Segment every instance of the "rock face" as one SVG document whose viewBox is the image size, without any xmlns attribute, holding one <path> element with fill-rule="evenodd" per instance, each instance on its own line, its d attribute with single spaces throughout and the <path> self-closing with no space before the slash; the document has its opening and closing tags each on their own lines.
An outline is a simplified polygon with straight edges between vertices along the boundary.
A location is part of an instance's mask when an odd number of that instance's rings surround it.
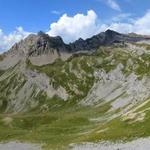
<svg viewBox="0 0 150 150">
<path fill-rule="evenodd" d="M 72 51 L 87 50 L 96 49 L 100 46 L 106 46 L 110 45 L 114 43 L 127 42 L 135 42 L 140 41 L 144 39 L 145 39 L 145 37 L 135 36 L 130 36 L 125 34 L 121 34 L 111 30 L 107 30 L 106 32 L 103 32 L 92 37 L 85 40 L 81 39 L 81 38 L 73 43 L 70 44 L 70 46 Z"/>
<path fill-rule="evenodd" d="M 57 51 L 59 54 L 59 51 L 67 51 L 67 47 L 64 43 L 60 36 L 56 37 L 51 37 L 48 35 L 40 31 L 37 35 L 32 34 L 27 37 L 26 39 L 21 41 L 22 42 L 17 43 L 11 48 L 9 52 L 19 53 L 23 55 L 30 56 L 36 56 L 44 54 L 52 53 L 53 55 L 54 51 Z"/>
<path fill-rule="evenodd" d="M 135 42 L 147 39 L 146 37 L 134 35 L 130 36 L 131 35 L 121 34 L 111 30 L 107 30 L 106 32 L 103 32 L 85 40 L 81 39 L 81 38 L 73 43 L 67 44 L 64 43 L 61 37 L 57 36 L 58 37 L 51 37 L 47 34 L 41 31 L 36 35 L 32 34 L 27 37 L 26 39 L 21 41 L 22 42 L 17 43 L 10 49 L 9 53 L 15 53 L 28 56 L 28 57 L 37 56 L 45 54 L 54 54 L 55 52 L 59 55 L 64 52 L 67 53 L 78 52 L 76 51 L 94 50 L 98 48 L 100 46 L 106 46 L 110 45 L 114 43 L 127 42 Z"/>
<path fill-rule="evenodd" d="M 61 37 L 52 37 L 40 31 L 37 35 L 31 34 L 25 39 L 14 45 L 10 50 L 0 57 L 0 100 L 1 102 L 0 107 L 4 107 L 5 112 L 22 112 L 31 109 L 40 105 L 42 97 L 47 97 L 51 99 L 58 97 L 62 99 L 64 102 L 71 99 L 76 99 L 80 96 L 80 104 L 89 105 L 94 105 L 101 102 L 105 99 L 105 102 L 109 102 L 113 99 L 117 99 L 112 104 L 112 108 L 117 109 L 130 104 L 146 100 L 150 96 L 149 91 L 150 81 L 147 75 L 149 75 L 149 51 L 144 48 L 138 47 L 132 43 L 148 39 L 148 37 L 133 35 L 129 35 L 121 34 L 110 30 L 108 30 L 85 40 L 81 39 L 81 38 L 73 43 L 67 44 L 64 43 Z M 112 46 L 115 43 L 126 43 L 126 47 L 117 48 Z M 79 55 L 81 51 L 92 52 L 87 55 Z M 99 73 L 98 78 L 93 74 Z M 94 56 L 92 53 L 94 49 L 95 51 Z M 104 48 L 99 49 L 100 45 Z M 139 73 L 141 80 L 139 81 Z M 76 54 L 74 57 L 69 57 Z M 124 97 L 119 98 L 124 94 Z"/>
<path fill-rule="evenodd" d="M 21 41 L 13 46 L 12 47 L 9 51 L 3 54 L 3 57 L 7 56 L 7 57 L 3 63 L 2 65 L 0 62 L 0 68 L 8 68 L 16 64 L 20 61 L 27 58 L 35 65 L 40 66 L 48 64 L 52 64 L 56 59 L 61 58 L 62 60 L 66 60 L 75 53 L 82 52 L 92 52 L 94 51 L 101 46 L 107 46 L 111 45 L 115 43 L 123 43 L 128 42 L 130 43 L 135 42 L 146 41 L 150 40 L 150 37 L 142 36 L 133 34 L 126 35 L 128 34 L 121 34 L 117 32 L 110 30 L 105 31 L 107 32 L 103 32 L 85 40 L 81 38 L 73 43 L 65 44 L 60 36 L 55 37 L 51 37 L 47 34 L 41 31 L 36 35 L 34 34 L 29 35 L 26 39 Z M 9 60 L 11 60 L 11 64 L 10 62 Z"/>
</svg>

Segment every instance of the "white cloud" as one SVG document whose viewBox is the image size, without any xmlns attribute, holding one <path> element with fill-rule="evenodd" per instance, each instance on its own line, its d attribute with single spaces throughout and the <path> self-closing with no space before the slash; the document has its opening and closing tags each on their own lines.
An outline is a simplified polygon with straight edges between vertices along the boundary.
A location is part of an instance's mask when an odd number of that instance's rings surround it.
<svg viewBox="0 0 150 150">
<path fill-rule="evenodd" d="M 147 13 L 143 16 L 139 18 L 135 19 L 130 18 L 130 14 L 122 14 L 118 15 L 115 19 L 113 18 L 111 23 L 109 24 L 105 24 L 101 23 L 97 24 L 97 20 L 98 20 L 96 13 L 92 10 L 91 10 L 89 11 L 88 11 L 87 15 L 82 14 L 78 14 L 72 17 L 70 17 L 66 14 L 65 14 L 56 22 L 51 24 L 49 32 L 48 31 L 49 35 L 54 36 L 61 35 L 65 42 L 71 42 L 78 39 L 79 37 L 84 38 L 84 39 L 89 37 L 100 32 L 104 31 L 108 29 L 114 30 L 123 33 L 129 33 L 134 32 L 140 34 L 150 35 L 150 10 L 146 12 Z M 128 17 L 130 21 L 127 23 L 124 19 L 126 20 Z"/>
<path fill-rule="evenodd" d="M 81 14 L 76 14 L 75 16 L 71 17 L 70 17 L 66 14 L 65 14 L 56 22 L 51 24 L 50 27 L 50 31 L 48 33 L 49 35 L 54 36 L 62 36 L 65 42 L 68 42 L 76 40 L 80 37 L 84 38 L 84 39 L 89 37 L 96 33 L 97 33 L 98 27 L 96 23 L 97 19 L 97 15 L 96 14 L 93 10 L 89 10 L 87 13 L 87 15 Z"/>
<path fill-rule="evenodd" d="M 18 42 L 22 39 L 23 39 L 29 35 L 31 33 L 24 31 L 22 27 L 17 27 L 15 31 L 7 35 L 1 30 L 3 29 L 0 29 L 0 52 L 2 52 L 8 50 L 14 43 Z"/>
<path fill-rule="evenodd" d="M 128 13 L 122 13 L 112 18 L 112 21 L 117 22 L 125 21 L 128 20 L 128 21 L 133 20 L 131 18 L 132 14 Z"/>
<path fill-rule="evenodd" d="M 103 31 L 110 29 L 123 33 L 129 33 L 133 32 L 139 34 L 150 35 L 150 10 L 146 12 L 144 16 L 141 17 L 136 19 L 130 18 L 132 20 L 127 22 L 121 19 L 126 17 L 129 15 L 124 15 L 120 14 L 121 17 L 117 17 L 120 19 L 113 20 L 112 18 L 112 22 L 110 24 L 98 23 L 99 19 L 97 15 L 93 10 L 89 10 L 86 15 L 84 14 L 75 14 L 77 15 L 71 17 L 66 14 L 62 15 L 58 21 L 51 24 L 50 27 L 49 31 L 47 33 L 52 36 L 61 36 L 64 40 L 66 42 L 72 42 L 76 40 L 81 37 L 81 38 L 85 39 Z M 0 52 L 7 50 L 15 43 L 23 39 L 31 33 L 29 32 L 24 31 L 22 27 L 18 27 L 15 31 L 7 35 L 0 29 Z"/>
<path fill-rule="evenodd" d="M 55 15 L 60 15 L 62 13 L 56 10 L 54 10 L 50 12 Z"/>
<path fill-rule="evenodd" d="M 148 11 L 147 12 L 147 13 L 142 17 L 138 19 L 137 20 L 136 22 L 135 20 L 134 27 L 134 32 L 136 32 L 140 34 L 146 34 L 150 35 L 150 10 Z"/>
<path fill-rule="evenodd" d="M 149 35 L 150 35 L 150 10 L 148 11 L 147 11 L 145 15 L 143 17 L 136 19 L 132 19 L 132 22 L 128 23 L 112 23 L 109 25 L 104 26 L 106 27 L 105 29 L 109 28 L 116 31 L 124 33 L 128 33 L 132 32 L 140 34 Z"/>
<path fill-rule="evenodd" d="M 113 23 L 109 25 L 105 25 L 105 28 L 102 29 L 104 30 L 110 29 L 121 33 L 129 33 L 133 32 L 133 25 L 129 23 Z"/>
<path fill-rule="evenodd" d="M 70 17 L 66 14 L 63 15 L 57 22 L 53 23 L 50 25 L 50 29 L 48 32 L 48 34 L 52 36 L 56 36 L 60 35 L 64 40 L 66 42 L 71 42 L 78 39 L 80 37 L 84 39 L 89 37 L 100 32 L 110 29 L 123 33 L 129 33 L 134 32 L 140 34 L 150 35 L 150 11 L 147 11 L 145 15 L 139 18 L 135 19 L 131 18 L 131 14 L 121 14 L 113 18 L 111 23 L 109 24 L 97 23 L 98 19 L 97 15 L 93 10 L 89 10 L 87 13 L 87 15 L 81 14 L 76 14 L 75 16 L 71 17 Z M 127 17 L 130 21 L 126 22 Z"/>
<path fill-rule="evenodd" d="M 121 9 L 118 3 L 114 0 L 106 0 L 107 5 L 113 9 L 119 11 L 121 11 Z"/>
</svg>

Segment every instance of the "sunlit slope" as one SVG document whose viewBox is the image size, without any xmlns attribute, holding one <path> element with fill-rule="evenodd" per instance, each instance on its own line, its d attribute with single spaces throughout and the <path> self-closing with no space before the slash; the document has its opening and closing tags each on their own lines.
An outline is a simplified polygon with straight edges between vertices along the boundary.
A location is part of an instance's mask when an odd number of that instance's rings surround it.
<svg viewBox="0 0 150 150">
<path fill-rule="evenodd" d="M 65 61 L 58 59 L 54 63 L 46 65 L 40 66 L 33 65 L 29 59 L 24 59 L 8 69 L 1 69 L 0 74 L 0 106 L 1 110 L 0 123 L 0 141 L 14 140 L 18 140 L 41 143 L 45 143 L 44 148 L 51 149 L 66 149 L 67 146 L 72 143 L 91 142 L 97 142 L 101 140 L 128 140 L 139 137 L 150 136 L 149 129 L 150 78 L 150 51 L 147 44 L 118 44 L 117 45 L 106 47 L 101 47 L 91 54 L 92 53 L 79 53 L 74 55 Z"/>
</svg>

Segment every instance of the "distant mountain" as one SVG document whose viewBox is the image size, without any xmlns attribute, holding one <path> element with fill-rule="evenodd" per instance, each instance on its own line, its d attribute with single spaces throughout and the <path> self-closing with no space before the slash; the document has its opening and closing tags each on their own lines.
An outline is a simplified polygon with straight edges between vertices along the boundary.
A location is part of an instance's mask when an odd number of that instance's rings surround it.
<svg viewBox="0 0 150 150">
<path fill-rule="evenodd" d="M 129 42 L 135 42 L 143 40 L 145 40 L 145 37 L 137 36 L 130 36 L 126 34 L 121 34 L 117 32 L 110 30 L 105 31 L 107 32 L 103 32 L 92 37 L 85 40 L 81 39 L 78 40 L 73 43 L 70 44 L 72 50 L 74 51 L 83 50 L 87 50 L 96 49 L 100 46 L 106 46 L 110 45 L 114 43 Z"/>
<path fill-rule="evenodd" d="M 110 30 L 105 31 L 107 32 L 103 32 L 85 40 L 84 40 L 81 38 L 73 43 L 67 44 L 64 43 L 62 38 L 58 36 L 56 37 L 51 37 L 47 34 L 41 31 L 36 35 L 32 34 L 28 36 L 25 40 L 23 40 L 20 42 L 15 44 L 10 50 L 10 51 L 14 51 L 24 54 L 28 56 L 37 56 L 42 54 L 46 54 L 51 52 L 55 49 L 58 53 L 65 52 L 71 53 L 72 52 L 89 50 L 93 50 L 98 48 L 101 46 L 106 46 L 110 45 L 114 43 L 129 42 L 137 42 L 142 40 L 146 40 L 150 39 L 150 38 L 143 36 L 142 36 L 135 34 L 123 34 Z"/>
</svg>

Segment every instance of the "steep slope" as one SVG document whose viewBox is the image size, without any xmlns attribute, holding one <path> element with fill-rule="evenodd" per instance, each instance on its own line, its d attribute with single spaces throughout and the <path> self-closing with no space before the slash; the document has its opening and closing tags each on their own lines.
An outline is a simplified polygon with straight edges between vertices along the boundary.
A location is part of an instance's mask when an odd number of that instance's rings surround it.
<svg viewBox="0 0 150 150">
<path fill-rule="evenodd" d="M 125 35 L 109 30 L 86 40 L 81 39 L 73 43 L 66 45 L 60 37 L 51 37 L 41 32 L 36 35 L 31 35 L 24 40 L 16 44 L 7 52 L 0 57 L 0 109 L 1 113 L 0 118 L 0 141 L 14 140 L 31 141 L 29 142 L 45 143 L 44 149 L 64 149 L 72 143 L 89 142 L 95 142 L 103 140 L 116 140 L 131 139 L 141 137 L 150 136 L 149 130 L 150 78 L 150 53 L 149 38 L 144 36 L 134 35 Z"/>
<path fill-rule="evenodd" d="M 148 40 L 149 38 L 147 37 L 135 35 L 134 37 L 134 35 L 130 36 L 132 35 L 121 34 L 117 32 L 110 30 L 105 31 L 107 32 L 103 32 L 94 36 L 90 38 L 85 40 L 81 39 L 78 40 L 73 43 L 70 44 L 71 48 L 72 49 L 76 51 L 83 50 L 90 50 L 99 48 L 99 46 L 108 46 L 114 43 L 131 42 L 137 42 L 145 39 Z"/>
<path fill-rule="evenodd" d="M 90 38 L 85 40 L 81 39 L 81 38 L 73 43 L 67 44 L 64 43 L 61 37 L 51 37 L 48 35 L 40 31 L 37 35 L 32 34 L 28 36 L 25 40 L 20 41 L 20 42 L 15 44 L 8 52 L 4 53 L 1 57 L 2 60 L 2 56 L 4 60 L 0 63 L 0 68 L 6 69 L 15 65 L 21 60 L 24 59 L 29 58 L 33 64 L 40 66 L 47 64 L 53 63 L 56 59 L 61 58 L 62 60 L 66 60 L 74 53 L 83 51 L 86 52 L 86 51 L 90 52 L 94 51 L 100 47 L 98 46 L 106 46 L 110 45 L 114 43 L 120 43 L 129 42 L 129 43 L 142 41 L 146 41 L 150 40 L 150 38 L 148 37 L 137 35 L 132 35 L 121 34 L 114 31 L 108 30 L 105 32 L 103 32 Z"/>
</svg>

